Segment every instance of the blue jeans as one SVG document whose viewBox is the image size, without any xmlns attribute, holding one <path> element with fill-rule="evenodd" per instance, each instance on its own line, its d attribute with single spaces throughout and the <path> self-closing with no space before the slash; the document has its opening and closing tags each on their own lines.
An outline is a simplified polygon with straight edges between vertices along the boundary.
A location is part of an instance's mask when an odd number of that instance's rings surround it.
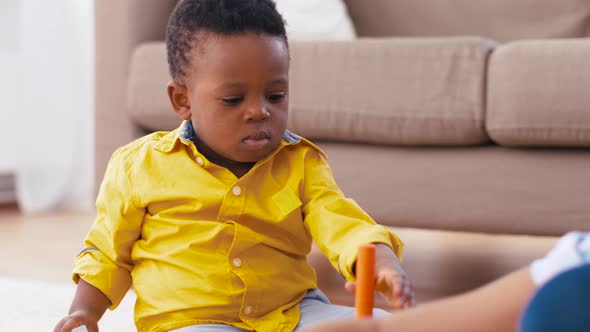
<svg viewBox="0 0 590 332">
<path fill-rule="evenodd" d="M 349 318 L 354 318 L 355 313 L 355 309 L 351 307 L 335 305 L 331 304 L 325 295 L 318 289 L 308 292 L 300 304 L 300 320 L 295 330 L 298 330 L 316 323 Z M 169 332 L 243 332 L 244 330 L 228 325 L 204 324 L 206 325 L 196 325 L 173 330 Z M 381 309 L 374 309 L 373 314 L 374 317 L 384 317 L 391 314 Z"/>
<path fill-rule="evenodd" d="M 590 331 L 590 262 L 586 264 L 561 273 L 541 287 L 531 300 L 525 310 L 521 319 L 520 328 L 520 332 L 581 332 Z"/>
</svg>

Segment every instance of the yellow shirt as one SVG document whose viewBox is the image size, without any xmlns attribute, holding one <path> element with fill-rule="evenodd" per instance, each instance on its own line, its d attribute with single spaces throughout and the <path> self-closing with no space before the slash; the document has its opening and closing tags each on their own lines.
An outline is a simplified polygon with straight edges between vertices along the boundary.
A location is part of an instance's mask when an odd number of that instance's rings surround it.
<svg viewBox="0 0 590 332">
<path fill-rule="evenodd" d="M 358 246 L 367 243 L 385 243 L 401 257 L 402 243 L 387 227 L 377 225 L 354 201 L 345 197 L 336 184 L 322 151 L 311 143 L 287 131 L 279 147 L 240 179 L 228 170 L 210 162 L 198 151 L 190 139 L 193 133 L 191 122 L 184 122 L 180 128 L 171 132 L 158 132 L 139 139 L 115 152 L 108 166 L 97 200 L 97 218 L 85 240 L 86 247 L 75 260 L 73 278 L 76 283 L 80 277 L 103 292 L 112 302 L 112 310 L 118 305 L 132 283 L 137 296 L 135 319 L 138 331 L 165 331 L 190 325 L 219 323 L 232 325 L 242 329 L 261 331 L 292 331 L 299 322 L 299 304 L 307 290 L 317 288 L 315 272 L 306 259 L 314 240 L 346 280 L 354 280 L 352 269 Z"/>
</svg>

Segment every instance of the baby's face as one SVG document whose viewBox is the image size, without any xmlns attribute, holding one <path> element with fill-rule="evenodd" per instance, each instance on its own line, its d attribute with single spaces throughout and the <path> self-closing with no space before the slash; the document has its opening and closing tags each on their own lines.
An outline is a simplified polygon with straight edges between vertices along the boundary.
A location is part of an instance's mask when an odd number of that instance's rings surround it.
<svg viewBox="0 0 590 332">
<path fill-rule="evenodd" d="M 225 158 L 242 162 L 253 162 L 261 160 L 273 151 L 281 142 L 283 133 L 286 129 L 288 108 L 289 54 L 285 41 L 281 38 L 263 34 L 248 33 L 236 36 L 224 36 L 209 34 L 198 40 L 203 45 L 191 51 L 191 65 L 187 72 L 188 79 L 187 92 L 191 107 L 192 119 L 198 138 L 210 148 Z"/>
</svg>

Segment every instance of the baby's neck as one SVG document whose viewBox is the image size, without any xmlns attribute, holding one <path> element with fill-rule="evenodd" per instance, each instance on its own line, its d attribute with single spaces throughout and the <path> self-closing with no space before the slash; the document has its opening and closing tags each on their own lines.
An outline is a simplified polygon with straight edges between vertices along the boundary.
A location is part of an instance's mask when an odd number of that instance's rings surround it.
<svg viewBox="0 0 590 332">
<path fill-rule="evenodd" d="M 255 164 L 255 162 L 240 162 L 229 159 L 222 156 L 209 147 L 204 143 L 197 138 L 195 138 L 194 143 L 198 151 L 204 155 L 209 161 L 219 166 L 226 168 L 232 172 L 236 177 L 240 178 L 248 172 Z"/>
</svg>

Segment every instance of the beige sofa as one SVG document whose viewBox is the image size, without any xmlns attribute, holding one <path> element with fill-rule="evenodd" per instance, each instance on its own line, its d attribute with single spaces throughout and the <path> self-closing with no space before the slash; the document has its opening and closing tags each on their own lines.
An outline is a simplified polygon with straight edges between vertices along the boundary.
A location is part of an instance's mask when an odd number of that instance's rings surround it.
<svg viewBox="0 0 590 332">
<path fill-rule="evenodd" d="M 590 3 L 586 0 L 534 0 L 456 1 L 348 0 L 347 5 L 360 39 L 346 42 L 291 42 L 292 55 L 290 129 L 318 143 L 327 152 L 335 175 L 344 191 L 362 206 L 380 223 L 393 227 L 406 243 L 405 264 L 421 302 L 471 289 L 528 263 L 531 259 L 543 254 L 560 234 L 573 229 L 590 230 L 590 40 L 583 38 L 590 35 Z M 116 148 L 150 131 L 174 129 L 179 123 L 169 108 L 164 88 L 168 78 L 163 41 L 166 20 L 175 0 L 96 0 L 96 180 L 99 184 L 109 157 Z M 343 281 L 315 251 L 310 258 L 318 271 L 320 284 L 334 302 L 351 304 L 351 297 L 342 291 Z"/>
</svg>

